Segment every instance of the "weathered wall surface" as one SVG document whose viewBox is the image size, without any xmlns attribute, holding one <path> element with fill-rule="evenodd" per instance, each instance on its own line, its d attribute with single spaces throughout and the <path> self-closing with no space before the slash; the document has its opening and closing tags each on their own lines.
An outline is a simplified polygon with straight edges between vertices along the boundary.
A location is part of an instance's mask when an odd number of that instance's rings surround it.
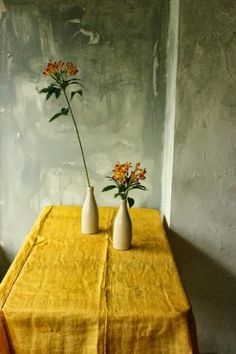
<svg viewBox="0 0 236 354">
<path fill-rule="evenodd" d="M 179 266 L 194 309 L 198 328 L 201 353 L 232 354 L 236 353 L 236 235 L 236 220 L 235 216 L 236 204 L 236 63 L 236 2 L 232 0 L 181 0 L 180 5 L 179 38 L 179 53 L 177 79 L 177 93 L 174 158 L 172 193 L 171 227 L 178 235 L 173 236 L 173 244 Z"/>
<path fill-rule="evenodd" d="M 165 119 L 163 137 L 163 156 L 162 177 L 161 200 L 161 211 L 164 216 L 167 223 L 170 224 L 171 208 L 172 180 L 174 150 L 174 137 L 175 121 L 176 87 L 177 64 L 178 54 L 178 39 L 179 17 L 179 0 L 171 0 L 170 4 L 169 27 L 168 31 L 167 52 L 167 66 L 166 70 L 167 72 L 166 95 Z"/>
<path fill-rule="evenodd" d="M 58 102 L 47 102 L 35 90 L 44 87 L 45 81 L 40 73 L 49 58 L 70 60 L 79 66 L 81 76 L 86 87 L 83 98 L 77 100 L 73 107 L 78 117 L 86 156 L 92 182 L 96 189 L 97 202 L 101 205 L 115 205 L 118 201 L 113 199 L 112 194 L 101 194 L 101 190 L 107 183 L 105 176 L 111 173 L 111 169 L 116 161 L 140 161 L 148 168 L 147 193 L 136 193 L 136 206 L 159 207 L 160 201 L 161 148 L 161 140 L 165 100 L 165 58 L 166 36 L 168 21 L 168 1 L 151 0 L 147 3 L 141 0 L 102 0 L 53 1 L 4 0 L 7 10 L 0 19 L 0 45 L 1 49 L 0 66 L 0 171 L 0 227 L 2 246 L 10 257 L 14 256 L 40 209 L 47 204 L 82 204 L 85 195 L 86 183 L 79 149 L 71 120 L 64 118 L 49 124 L 47 119 L 63 106 Z"/>
</svg>

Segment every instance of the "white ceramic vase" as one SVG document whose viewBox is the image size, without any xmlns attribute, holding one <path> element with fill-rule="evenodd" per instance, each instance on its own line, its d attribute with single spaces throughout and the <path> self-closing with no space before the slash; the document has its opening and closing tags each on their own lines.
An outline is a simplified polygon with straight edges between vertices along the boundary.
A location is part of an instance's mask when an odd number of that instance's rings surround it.
<svg viewBox="0 0 236 354">
<path fill-rule="evenodd" d="M 118 211 L 114 222 L 113 231 L 113 248 L 117 249 L 118 250 L 127 250 L 131 248 L 132 238 L 132 225 L 130 217 L 127 206 L 127 200 L 122 200 Z"/>
<path fill-rule="evenodd" d="M 94 195 L 94 188 L 92 187 L 87 187 L 87 194 L 82 208 L 81 223 L 81 232 L 84 234 L 94 234 L 98 233 L 99 229 L 99 217 L 97 204 Z"/>
</svg>

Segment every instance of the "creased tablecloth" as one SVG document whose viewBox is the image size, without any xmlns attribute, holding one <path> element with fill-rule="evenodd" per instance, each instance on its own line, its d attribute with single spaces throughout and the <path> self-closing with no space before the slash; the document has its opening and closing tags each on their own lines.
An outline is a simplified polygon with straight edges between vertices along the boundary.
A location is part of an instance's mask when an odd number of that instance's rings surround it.
<svg viewBox="0 0 236 354">
<path fill-rule="evenodd" d="M 0 286 L 0 354 L 14 353 L 19 354 L 49 354 L 54 353 L 77 354 L 189 354 L 198 352 L 192 340 L 192 318 L 191 309 L 180 280 L 164 230 L 159 212 L 155 210 L 136 208 L 130 210 L 133 226 L 133 248 L 128 251 L 113 250 L 111 237 L 113 220 L 116 212 L 115 208 L 104 207 L 99 209 L 100 219 L 100 232 L 96 235 L 82 235 L 80 231 L 81 208 L 74 206 L 51 206 L 45 208 L 37 220 Z"/>
</svg>

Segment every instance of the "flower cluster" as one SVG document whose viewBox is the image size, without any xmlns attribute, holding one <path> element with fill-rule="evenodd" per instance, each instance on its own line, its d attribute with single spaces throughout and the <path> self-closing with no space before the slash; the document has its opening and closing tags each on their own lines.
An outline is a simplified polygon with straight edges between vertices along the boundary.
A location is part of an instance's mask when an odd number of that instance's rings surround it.
<svg viewBox="0 0 236 354">
<path fill-rule="evenodd" d="M 115 197 L 120 196 L 123 201 L 127 199 L 130 207 L 132 207 L 134 203 L 134 199 L 129 197 L 128 196 L 129 192 L 134 189 L 140 189 L 145 191 L 147 187 L 141 185 L 140 181 L 146 179 L 146 172 L 147 172 L 146 168 L 141 168 L 141 163 L 137 162 L 133 170 L 132 169 L 133 166 L 131 162 L 121 163 L 117 162 L 114 168 L 112 177 L 108 177 L 110 181 L 114 182 L 116 185 L 111 185 L 104 188 L 103 192 L 111 190 L 117 188 L 118 192 L 115 195 Z"/>
<path fill-rule="evenodd" d="M 132 167 L 132 163 L 128 162 L 122 164 L 118 162 L 117 162 L 114 169 L 113 170 L 113 174 L 112 178 L 117 181 L 121 183 L 127 183 L 130 181 L 133 183 L 135 183 L 145 179 L 146 169 L 143 169 L 140 167 L 142 163 L 138 162 L 136 163 L 135 168 L 134 170 L 130 172 L 130 170 Z"/>
<path fill-rule="evenodd" d="M 51 76 L 63 73 L 69 76 L 72 76 L 77 74 L 78 73 L 78 69 L 77 68 L 72 62 L 68 62 L 66 63 L 61 60 L 59 61 L 54 61 L 54 62 L 50 60 L 47 65 L 44 69 L 43 71 L 43 75 L 48 76 L 50 75 Z"/>
</svg>

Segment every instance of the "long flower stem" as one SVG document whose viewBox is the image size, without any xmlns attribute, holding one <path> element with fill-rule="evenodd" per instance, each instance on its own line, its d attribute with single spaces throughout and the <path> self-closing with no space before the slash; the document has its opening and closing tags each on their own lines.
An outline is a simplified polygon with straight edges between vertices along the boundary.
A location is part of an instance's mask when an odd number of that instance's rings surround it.
<svg viewBox="0 0 236 354">
<path fill-rule="evenodd" d="M 63 92 L 67 102 L 69 110 L 70 111 L 73 122 L 75 129 L 77 137 L 80 147 L 83 161 L 86 174 L 86 175 L 88 186 L 89 187 L 91 186 L 90 183 L 87 167 L 86 163 L 83 149 L 79 132 L 74 115 L 68 98 L 66 92 L 64 88 L 63 91 Z"/>
</svg>

